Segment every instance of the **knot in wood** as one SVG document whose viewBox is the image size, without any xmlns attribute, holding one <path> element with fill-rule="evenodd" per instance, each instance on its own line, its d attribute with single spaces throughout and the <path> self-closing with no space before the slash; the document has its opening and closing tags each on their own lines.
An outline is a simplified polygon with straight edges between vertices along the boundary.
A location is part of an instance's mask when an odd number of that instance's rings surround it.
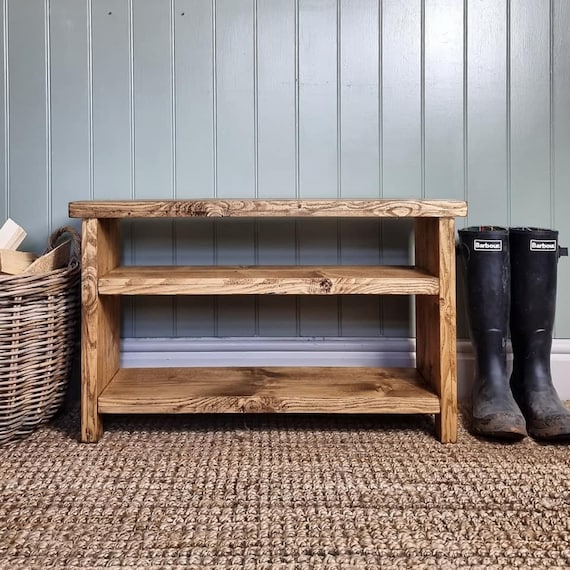
<svg viewBox="0 0 570 570">
<path fill-rule="evenodd" d="M 319 286 L 322 291 L 326 293 L 330 293 L 332 289 L 332 282 L 329 278 L 324 278 L 320 280 Z"/>
<path fill-rule="evenodd" d="M 191 216 L 200 217 L 206 217 L 209 215 L 207 205 L 203 202 L 195 202 L 191 204 L 190 211 Z"/>
</svg>

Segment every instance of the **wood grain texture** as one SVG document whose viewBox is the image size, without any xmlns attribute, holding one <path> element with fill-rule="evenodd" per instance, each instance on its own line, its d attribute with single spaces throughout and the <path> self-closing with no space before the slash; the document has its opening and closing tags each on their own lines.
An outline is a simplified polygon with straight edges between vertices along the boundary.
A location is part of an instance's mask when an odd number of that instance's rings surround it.
<svg viewBox="0 0 570 570">
<path fill-rule="evenodd" d="M 120 369 L 99 399 L 99 411 L 107 413 L 295 413 L 438 413 L 440 407 L 438 398 L 422 379 L 415 369 L 310 367 L 306 368 L 273 367 L 269 368 L 188 368 Z"/>
<path fill-rule="evenodd" d="M 463 201 L 453 200 L 311 200 L 166 200 L 76 201 L 69 204 L 69 217 L 88 218 L 144 218 L 209 217 L 394 217 L 453 217 L 467 215 L 467 204 Z"/>
<path fill-rule="evenodd" d="M 425 296 L 416 298 L 417 367 L 419 372 L 432 386 L 441 399 L 441 413 L 436 416 L 436 429 L 442 442 L 455 442 L 457 437 L 457 395 L 456 332 L 455 267 L 455 225 L 453 219 L 444 218 L 437 220 L 416 220 L 416 265 L 438 276 L 440 284 L 439 296 Z"/>
<path fill-rule="evenodd" d="M 411 294 L 436 295 L 439 290 L 439 279 L 426 272 L 409 267 L 361 266 L 188 266 L 130 266 L 114 269 L 99 279 L 99 294 L 104 295 L 222 295 L 265 294 L 296 295 L 396 294 L 404 295 Z"/>
<path fill-rule="evenodd" d="M 82 244 L 82 389 L 81 402 L 81 438 L 83 442 L 97 442 L 102 433 L 102 424 L 97 405 L 99 395 L 118 369 L 119 363 L 120 335 L 120 297 L 99 297 L 97 287 L 99 275 L 107 272 L 119 264 L 119 241 L 118 222 L 114 220 L 85 219 L 83 223 Z"/>
</svg>

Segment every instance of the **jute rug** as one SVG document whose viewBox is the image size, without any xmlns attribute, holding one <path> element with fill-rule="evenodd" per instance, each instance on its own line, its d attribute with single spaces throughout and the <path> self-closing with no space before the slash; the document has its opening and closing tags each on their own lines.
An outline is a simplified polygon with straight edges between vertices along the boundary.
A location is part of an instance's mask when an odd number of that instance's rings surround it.
<svg viewBox="0 0 570 570">
<path fill-rule="evenodd" d="M 483 441 L 468 434 L 462 425 L 457 445 L 442 445 L 434 438 L 430 417 L 179 416 L 175 417 L 118 417 L 107 419 L 105 436 L 98 444 L 86 445 L 77 442 L 78 413 L 70 411 L 24 440 L 0 448 L 0 568 L 125 568 L 264 569 L 490 568 L 570 568 L 570 444 L 541 444 L 529 439 L 512 444 Z"/>
</svg>

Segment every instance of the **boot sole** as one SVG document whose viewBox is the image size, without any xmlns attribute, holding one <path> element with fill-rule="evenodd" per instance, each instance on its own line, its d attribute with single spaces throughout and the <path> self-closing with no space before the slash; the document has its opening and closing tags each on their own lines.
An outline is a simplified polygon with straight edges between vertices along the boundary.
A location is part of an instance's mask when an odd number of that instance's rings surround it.
<svg viewBox="0 0 570 570">
<path fill-rule="evenodd" d="M 480 430 L 473 429 L 474 433 L 477 435 L 495 439 L 502 440 L 518 441 L 523 439 L 529 434 L 517 432 L 504 430 L 488 431 Z"/>
<path fill-rule="evenodd" d="M 487 420 L 473 420 L 472 429 L 478 435 L 500 439 L 518 440 L 522 439 L 528 435 L 526 428 L 522 425 L 517 425 L 517 422 L 510 421 L 508 418 L 499 418 L 495 417 Z"/>
<path fill-rule="evenodd" d="M 570 433 L 565 433 L 553 432 L 548 429 L 531 429 L 528 434 L 535 439 L 539 440 L 548 441 L 565 441 L 570 440 Z"/>
</svg>

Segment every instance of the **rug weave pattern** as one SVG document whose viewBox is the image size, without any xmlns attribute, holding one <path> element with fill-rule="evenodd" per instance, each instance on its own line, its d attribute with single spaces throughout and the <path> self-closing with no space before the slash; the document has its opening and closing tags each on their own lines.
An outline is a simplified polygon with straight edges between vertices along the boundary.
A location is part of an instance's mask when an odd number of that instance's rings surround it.
<svg viewBox="0 0 570 570">
<path fill-rule="evenodd" d="M 441 445 L 434 437 L 430 417 L 161 416 L 108 418 L 103 439 L 95 445 L 77 443 L 78 413 L 72 410 L 26 439 L 0 448 L 0 568 L 90 568 L 298 569 L 456 568 L 473 567 L 570 568 L 570 446 L 566 444 L 540 444 L 530 439 L 511 444 L 481 441 L 460 428 L 458 444 Z"/>
</svg>

